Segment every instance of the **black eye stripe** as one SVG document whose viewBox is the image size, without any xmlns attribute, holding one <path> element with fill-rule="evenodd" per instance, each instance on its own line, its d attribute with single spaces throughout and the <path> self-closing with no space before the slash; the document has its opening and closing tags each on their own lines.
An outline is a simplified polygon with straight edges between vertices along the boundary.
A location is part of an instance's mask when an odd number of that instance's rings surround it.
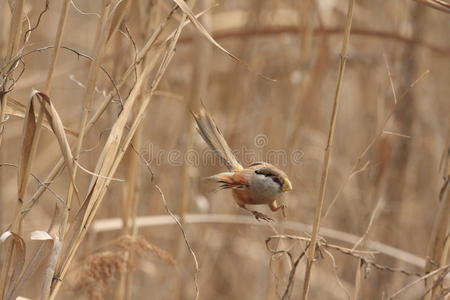
<svg viewBox="0 0 450 300">
<path fill-rule="evenodd" d="M 265 175 L 263 176 L 269 177 L 275 182 L 281 185 L 285 182 L 284 181 L 279 175 L 275 174 L 270 170 L 266 169 L 258 169 L 260 170 L 255 170 L 255 173 L 261 175 Z"/>
<path fill-rule="evenodd" d="M 255 173 L 258 174 L 270 177 L 278 176 L 277 175 L 272 173 L 270 170 L 266 169 L 258 169 L 260 170 L 255 170 Z"/>
<path fill-rule="evenodd" d="M 259 170 L 255 170 L 255 173 L 258 174 L 268 176 L 272 176 L 274 175 L 266 171 L 268 170 L 265 169 L 261 169 Z"/>
<path fill-rule="evenodd" d="M 282 183 L 280 178 L 278 177 L 272 177 L 273 181 L 281 185 Z"/>
</svg>

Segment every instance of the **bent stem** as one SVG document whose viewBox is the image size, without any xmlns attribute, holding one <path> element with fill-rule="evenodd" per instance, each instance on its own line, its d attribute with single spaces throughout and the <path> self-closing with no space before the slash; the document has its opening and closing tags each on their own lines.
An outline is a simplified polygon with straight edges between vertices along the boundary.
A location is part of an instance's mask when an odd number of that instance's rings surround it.
<svg viewBox="0 0 450 300">
<path fill-rule="evenodd" d="M 305 277 L 303 291 L 303 300 L 309 299 L 308 298 L 310 283 L 310 278 L 315 255 L 316 245 L 317 245 L 318 235 L 325 196 L 326 187 L 329 170 L 329 165 L 334 137 L 338 108 L 339 108 L 341 87 L 346 65 L 352 20 L 354 0 L 349 0 L 347 15 L 344 38 L 342 46 L 339 69 L 334 98 L 334 102 L 332 112 L 329 129 L 327 143 L 324 154 L 324 159 L 320 185 L 319 194 L 316 205 L 315 216 L 311 238 L 311 241 L 307 253 L 307 263 L 305 271 Z"/>
</svg>

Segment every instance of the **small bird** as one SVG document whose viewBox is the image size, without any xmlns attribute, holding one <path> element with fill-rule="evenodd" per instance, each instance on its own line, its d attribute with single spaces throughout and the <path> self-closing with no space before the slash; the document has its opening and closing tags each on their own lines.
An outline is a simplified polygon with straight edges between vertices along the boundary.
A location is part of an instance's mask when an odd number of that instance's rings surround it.
<svg viewBox="0 0 450 300">
<path fill-rule="evenodd" d="M 292 185 L 286 174 L 281 170 L 271 164 L 264 162 L 255 162 L 251 164 L 246 168 L 241 165 L 233 154 L 219 129 L 212 118 L 207 112 L 203 106 L 198 114 L 192 113 L 196 122 L 198 131 L 201 136 L 209 146 L 221 159 L 229 170 L 229 172 L 220 173 L 207 178 L 219 184 L 218 190 L 225 189 L 231 189 L 234 199 L 238 206 L 252 213 L 257 220 L 262 219 L 269 221 L 273 220 L 260 212 L 248 209 L 245 205 L 268 205 L 273 212 L 282 209 L 283 215 L 285 215 L 285 205 L 279 205 L 277 202 L 284 192 L 288 192 L 292 190 Z"/>
</svg>

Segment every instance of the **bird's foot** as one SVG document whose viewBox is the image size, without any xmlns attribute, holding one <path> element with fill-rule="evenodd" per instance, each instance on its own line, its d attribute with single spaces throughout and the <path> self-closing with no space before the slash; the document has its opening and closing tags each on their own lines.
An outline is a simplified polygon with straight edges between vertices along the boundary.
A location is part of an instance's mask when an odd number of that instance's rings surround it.
<svg viewBox="0 0 450 300">
<path fill-rule="evenodd" d="M 263 220 L 269 222 L 273 222 L 274 220 L 263 213 L 257 211 L 251 210 L 250 212 L 252 213 L 257 221 Z"/>
<path fill-rule="evenodd" d="M 285 204 L 278 205 L 275 200 L 274 202 L 269 205 L 270 209 L 275 212 L 281 210 L 283 218 L 286 219 L 287 217 L 286 211 L 287 207 Z"/>
</svg>

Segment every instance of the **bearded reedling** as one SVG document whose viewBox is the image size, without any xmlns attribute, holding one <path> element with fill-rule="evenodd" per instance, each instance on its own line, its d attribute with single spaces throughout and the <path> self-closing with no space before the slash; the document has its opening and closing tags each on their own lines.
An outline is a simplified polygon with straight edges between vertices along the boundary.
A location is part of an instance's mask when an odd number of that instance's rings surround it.
<svg viewBox="0 0 450 300">
<path fill-rule="evenodd" d="M 217 190 L 226 189 L 231 189 L 235 202 L 242 208 L 252 213 L 257 219 L 272 220 L 262 213 L 248 209 L 245 205 L 268 205 L 273 212 L 282 209 L 283 215 L 285 215 L 285 206 L 277 204 L 277 201 L 284 193 L 292 190 L 292 185 L 286 174 L 281 170 L 271 164 L 264 162 L 255 162 L 244 168 L 237 160 L 211 116 L 207 112 L 205 108 L 201 108 L 199 113 L 192 113 L 197 124 L 197 128 L 200 135 L 209 146 L 221 159 L 225 164 L 229 171 L 220 173 L 207 178 L 221 185 Z"/>
</svg>

